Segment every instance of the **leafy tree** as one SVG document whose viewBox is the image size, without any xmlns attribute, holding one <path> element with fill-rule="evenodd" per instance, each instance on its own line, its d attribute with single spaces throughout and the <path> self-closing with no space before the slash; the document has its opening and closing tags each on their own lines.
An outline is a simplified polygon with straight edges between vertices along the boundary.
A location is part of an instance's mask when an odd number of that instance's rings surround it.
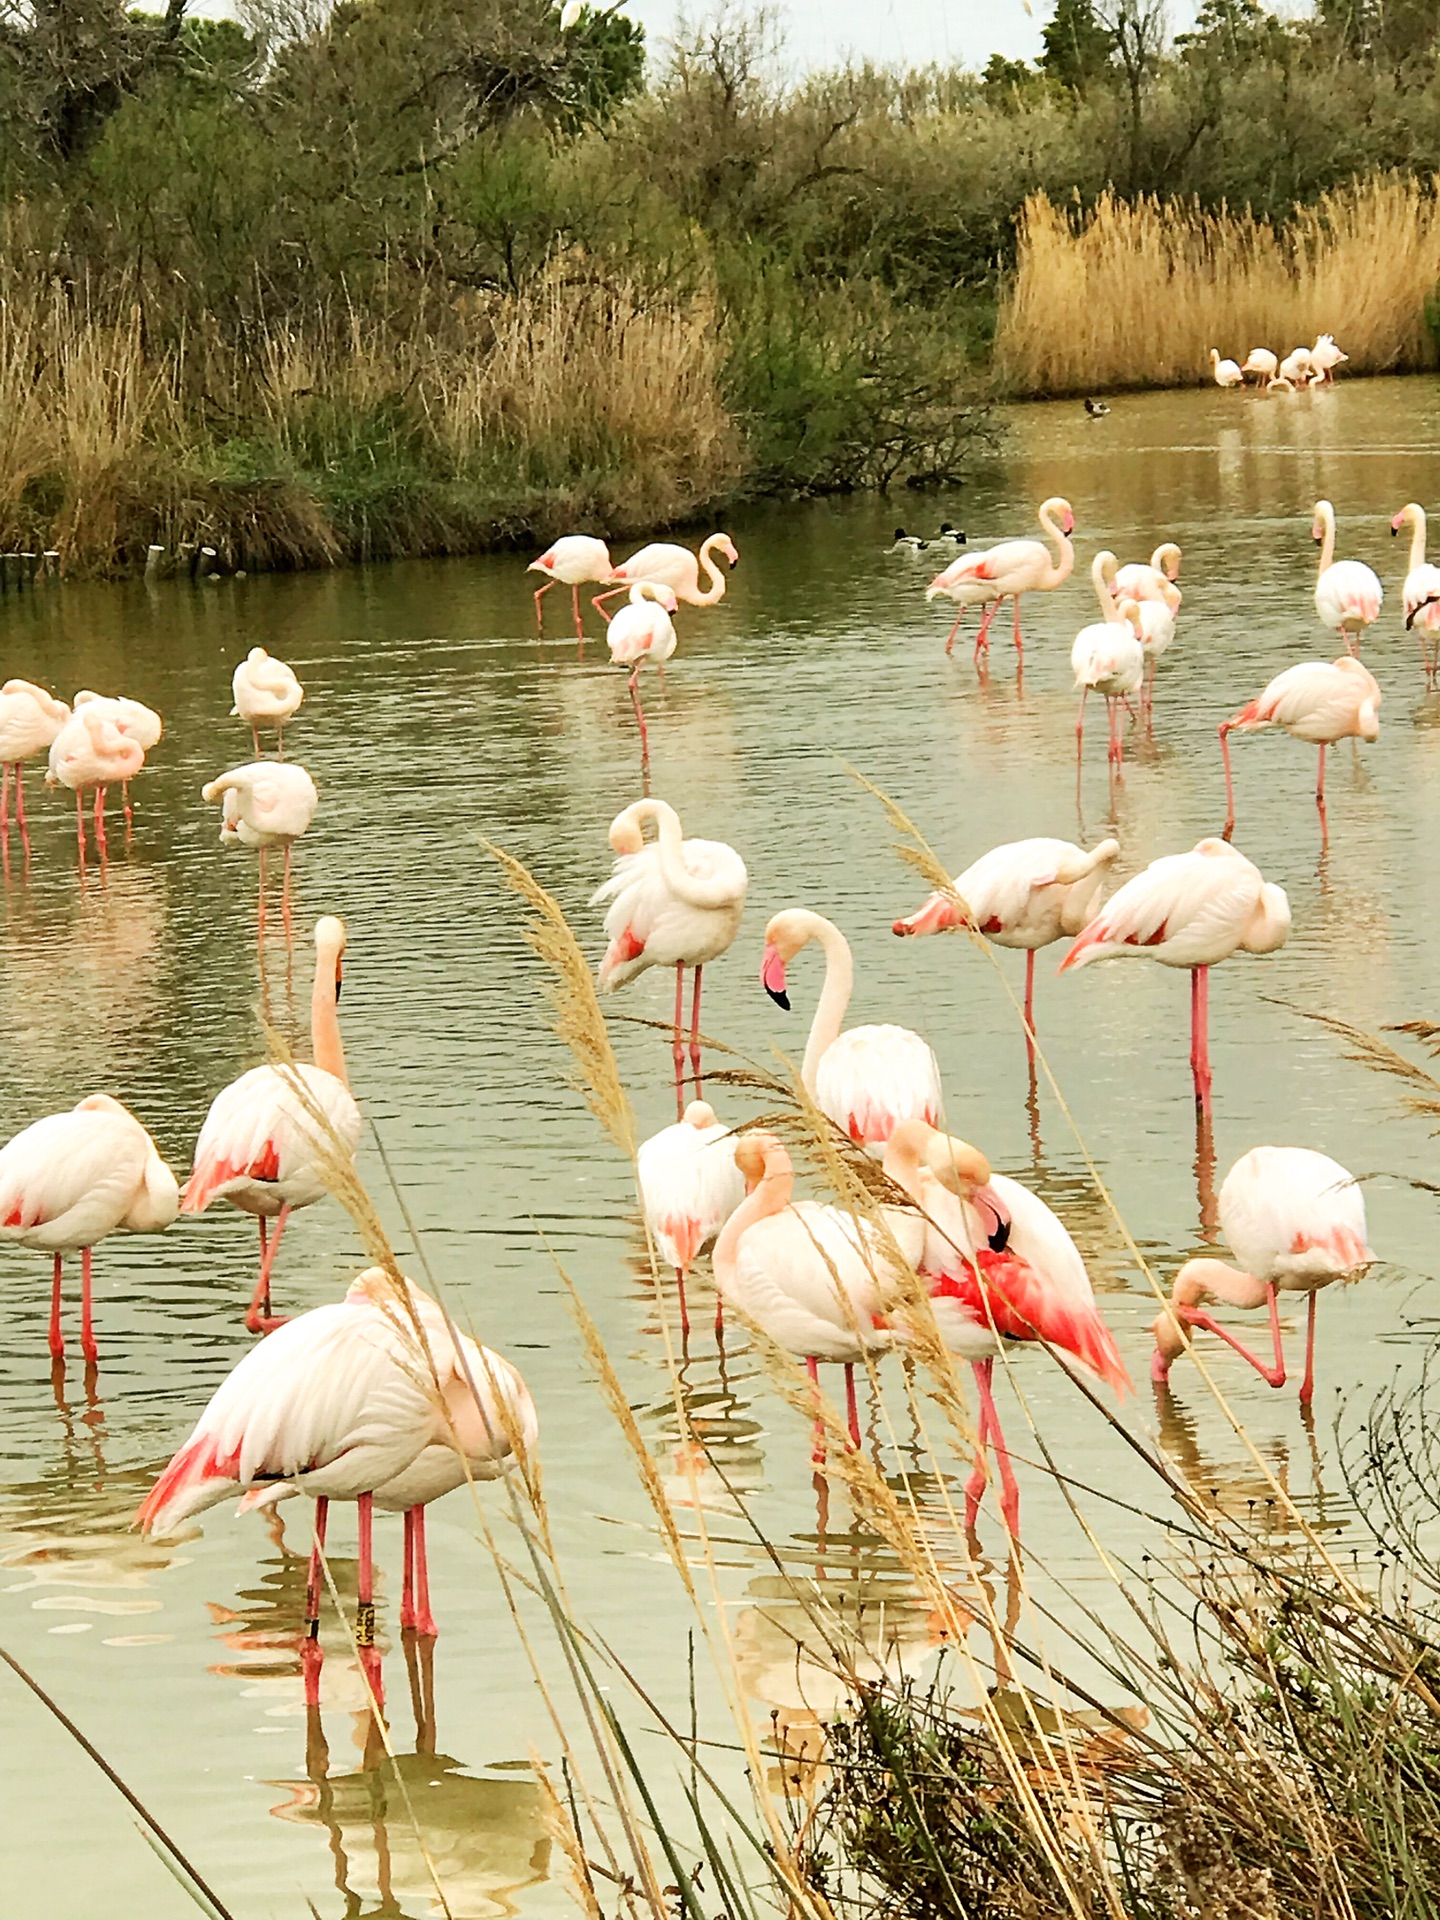
<svg viewBox="0 0 1440 1920">
<path fill-rule="evenodd" d="M 1098 18 L 1094 0 L 1056 0 L 1055 11 L 1042 31 L 1043 53 L 1040 63 L 1042 70 L 1075 92 L 1083 93 L 1087 85 L 1106 73 L 1114 50 L 1112 37 Z"/>
</svg>

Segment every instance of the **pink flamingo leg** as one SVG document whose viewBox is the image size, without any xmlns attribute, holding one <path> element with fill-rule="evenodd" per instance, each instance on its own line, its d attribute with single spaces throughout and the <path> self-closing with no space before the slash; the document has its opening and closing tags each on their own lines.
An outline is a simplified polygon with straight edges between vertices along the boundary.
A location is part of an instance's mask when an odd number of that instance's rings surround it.
<svg viewBox="0 0 1440 1920">
<path fill-rule="evenodd" d="M 86 857 L 86 841 L 84 817 L 83 798 L 81 793 L 77 788 L 76 796 L 77 836 L 80 864 L 83 869 Z"/>
<path fill-rule="evenodd" d="M 951 629 L 947 641 L 945 651 L 948 657 L 953 651 L 954 645 L 962 627 L 965 611 L 962 604 Z"/>
<path fill-rule="evenodd" d="M 677 1266 L 675 1270 L 676 1275 L 682 1342 L 688 1342 L 690 1326 L 686 1290 L 686 1268 Z"/>
<path fill-rule="evenodd" d="M 277 723 L 276 729 L 277 739 L 277 758 L 283 760 L 285 756 L 284 750 L 283 729 L 283 723 Z"/>
<path fill-rule="evenodd" d="M 642 772 L 648 777 L 650 761 L 649 757 L 648 732 L 639 695 L 638 682 L 640 669 L 638 665 L 627 680 L 627 687 L 631 697 L 640 735 L 642 751 Z"/>
<path fill-rule="evenodd" d="M 95 1338 L 93 1323 L 93 1276 L 92 1272 L 93 1250 L 89 1247 L 82 1249 L 82 1320 L 81 1339 L 82 1353 L 87 1363 L 93 1364 L 98 1361 L 98 1349 Z"/>
<path fill-rule="evenodd" d="M 1018 592 L 1013 598 L 1014 623 L 1013 628 L 1014 645 L 1017 656 L 1017 667 L 1023 665 L 1023 642 L 1021 628 L 1019 602 L 1020 596 Z"/>
<path fill-rule="evenodd" d="M 1019 1491 L 993 1396 L 993 1361 L 986 1360 L 975 1365 L 978 1388 L 987 1435 L 993 1447 L 1001 1479 L 1001 1508 L 1003 1521 L 1012 1539 L 1019 1536 Z"/>
<path fill-rule="evenodd" d="M 817 1357 L 807 1356 L 805 1364 L 812 1387 L 816 1409 L 812 1445 L 812 1466 L 823 1466 L 825 1459 L 825 1441 L 824 1424 L 819 1411 L 820 1393 Z"/>
<path fill-rule="evenodd" d="M 128 780 L 123 780 L 122 785 L 122 805 L 128 836 L 133 824 L 133 810 L 128 797 Z"/>
<path fill-rule="evenodd" d="M 1082 688 L 1075 730 L 1077 741 L 1077 774 L 1083 760 L 1083 733 L 1085 708 L 1088 697 L 1089 687 Z"/>
<path fill-rule="evenodd" d="M 846 1394 L 847 1421 L 850 1438 L 853 1446 L 858 1451 L 861 1445 L 861 1436 L 859 1420 L 854 1365 L 847 1362 L 844 1367 Z"/>
<path fill-rule="evenodd" d="M 1325 763 L 1326 745 L 1322 742 L 1319 747 L 1319 761 L 1316 794 L 1316 802 L 1322 828 L 1322 847 L 1328 846 L 1328 826 L 1325 797 Z"/>
<path fill-rule="evenodd" d="M 577 638 L 582 644 L 585 639 L 578 584 L 573 584 L 572 589 L 572 606 Z"/>
<path fill-rule="evenodd" d="M 1208 966 L 1192 968 L 1192 1031 L 1191 1064 L 1197 1104 L 1208 1119 L 1211 1111 L 1211 1069 L 1208 1052 Z"/>
<path fill-rule="evenodd" d="M 989 1476 L 985 1461 L 985 1450 L 990 1434 L 988 1409 L 993 1402 L 981 1391 L 976 1430 L 976 1455 L 975 1466 L 965 1488 L 965 1525 L 967 1533 L 974 1533 L 982 1500 L 989 1482 Z M 972 1363 L 978 1386 L 983 1376 L 987 1376 L 993 1362 Z"/>
<path fill-rule="evenodd" d="M 415 1628 L 415 1617 L 413 1584 L 414 1578 L 414 1541 L 415 1519 L 419 1509 L 413 1507 L 406 1509 L 403 1518 L 403 1580 L 401 1604 L 399 1614 L 399 1624 L 402 1631 Z"/>
<path fill-rule="evenodd" d="M 592 598 L 592 604 L 607 622 L 613 617 L 604 604 L 608 600 L 628 593 L 631 582 L 624 582 Z"/>
<path fill-rule="evenodd" d="M 700 1017 L 702 965 L 696 965 L 694 972 L 694 983 L 689 1055 L 696 1097 L 700 1097 L 702 1091 L 701 1080 Z"/>
<path fill-rule="evenodd" d="M 293 939 L 291 915 L 291 891 L 292 843 L 287 841 L 284 846 L 283 859 L 282 918 L 287 944 Z"/>
<path fill-rule="evenodd" d="M 107 843 L 104 812 L 105 792 L 105 785 L 98 785 L 95 790 L 93 826 L 97 845 L 103 864 L 107 851 Z"/>
<path fill-rule="evenodd" d="M 358 1553 L 356 1642 L 362 1653 L 373 1648 L 375 1633 L 375 1612 L 373 1590 L 373 1494 L 366 1492 L 357 1497 Z"/>
<path fill-rule="evenodd" d="M 258 1334 L 266 1334 L 285 1323 L 283 1317 L 273 1317 L 271 1313 L 270 1292 L 271 1275 L 283 1232 L 291 1210 L 288 1204 L 283 1204 L 276 1218 L 274 1236 L 267 1241 L 266 1223 L 262 1215 L 259 1221 L 261 1249 L 260 1273 L 245 1317 L 246 1330 Z"/>
<path fill-rule="evenodd" d="M 1035 1031 L 1034 1020 L 1034 991 L 1036 960 L 1036 953 L 1034 947 L 1026 950 L 1026 962 L 1024 1000 L 1024 1017 L 1026 1029 L 1027 1056 L 1033 1069 L 1035 1053 L 1034 1040 Z"/>
<path fill-rule="evenodd" d="M 3 765 L 3 775 L 0 775 L 0 835 L 8 834 L 9 818 L 9 801 L 11 770 L 10 762 Z"/>
<path fill-rule="evenodd" d="M 982 652 L 988 649 L 988 630 L 1001 603 L 998 598 L 990 603 L 982 619 L 977 638 L 975 651 L 977 660 Z"/>
<path fill-rule="evenodd" d="M 23 764 L 18 762 L 15 766 L 15 800 L 16 818 L 25 852 L 29 855 L 30 847 L 24 801 L 23 778 Z"/>
<path fill-rule="evenodd" d="M 1308 1303 L 1305 1371 L 1299 1392 L 1300 1404 L 1308 1406 L 1314 1399 L 1314 1348 L 1318 1292 L 1311 1290 Z"/>
<path fill-rule="evenodd" d="M 439 1633 L 430 1607 L 425 1520 L 425 1510 L 422 1504 L 414 1509 L 415 1584 L 415 1630 L 419 1635 L 434 1639 Z"/>
<path fill-rule="evenodd" d="M 1273 1366 L 1268 1366 L 1235 1335 L 1204 1309 L 1184 1306 L 1173 1307 L 1171 1311 L 1186 1323 L 1214 1333 L 1246 1361 L 1273 1388 L 1282 1387 L 1287 1381 L 1276 1289 L 1273 1283 L 1268 1283 L 1266 1290 L 1274 1359 Z"/>
<path fill-rule="evenodd" d="M 535 591 L 533 596 L 534 600 L 537 624 L 537 633 L 543 638 L 543 597 L 557 583 L 554 579 L 546 581 L 542 587 Z"/>
<path fill-rule="evenodd" d="M 258 891 L 258 915 L 257 924 L 259 937 L 263 940 L 266 927 L 267 848 L 261 847 L 258 851 L 259 884 Z"/>
<path fill-rule="evenodd" d="M 64 1351 L 63 1333 L 61 1327 L 61 1306 L 63 1257 L 60 1252 L 55 1252 L 53 1259 L 52 1298 L 49 1328 L 49 1351 L 52 1359 L 63 1359 Z"/>
<path fill-rule="evenodd" d="M 1232 770 L 1228 736 L 1230 729 L 1229 723 L 1221 723 L 1218 730 L 1225 776 L 1226 790 L 1226 818 L 1222 836 L 1227 841 L 1232 838 L 1235 824 L 1235 811 Z"/>
<path fill-rule="evenodd" d="M 672 1045 L 677 1111 L 677 1119 L 683 1119 L 685 1102 L 683 1076 L 685 1055 L 683 1033 L 684 963 L 676 963 L 676 990 Z"/>
<path fill-rule="evenodd" d="M 312 1545 L 308 1572 L 305 1607 L 305 1633 L 302 1643 L 302 1663 L 306 1706 L 312 1708 L 318 1708 L 320 1696 L 320 1677 L 323 1659 L 319 1636 L 319 1618 L 323 1552 L 328 1520 L 328 1498 L 322 1496 L 316 1499 Z"/>
</svg>

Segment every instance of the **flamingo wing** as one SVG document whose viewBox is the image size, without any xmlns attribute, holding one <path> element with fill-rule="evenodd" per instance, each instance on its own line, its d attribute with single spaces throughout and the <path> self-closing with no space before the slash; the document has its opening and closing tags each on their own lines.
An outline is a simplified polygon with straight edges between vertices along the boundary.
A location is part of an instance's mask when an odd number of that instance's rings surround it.
<svg viewBox="0 0 1440 1920">
<path fill-rule="evenodd" d="M 943 1101 L 938 1063 L 931 1048 L 918 1034 L 894 1025 L 857 1027 L 841 1034 L 822 1056 L 816 1072 L 815 1097 L 820 1108 L 855 1141 L 868 1145 L 883 1144 L 901 1121 L 915 1117 L 937 1127 L 943 1123 Z"/>
<path fill-rule="evenodd" d="M 1334 1278 L 1370 1264 L 1375 1258 L 1369 1247 L 1363 1194 L 1350 1172 L 1328 1156 L 1306 1149 L 1265 1146 L 1252 1149 L 1233 1165 L 1222 1186 L 1219 1203 L 1221 1227 L 1242 1268 L 1260 1279 Z"/>
<path fill-rule="evenodd" d="M 277 1200 L 300 1206 L 318 1200 L 325 1190 L 320 1164 L 335 1151 L 334 1135 L 347 1153 L 354 1154 L 363 1125 L 358 1107 L 344 1084 L 325 1070 L 302 1064 L 284 1069 L 268 1065 L 249 1070 L 215 1097 L 197 1141 L 192 1171 L 181 1199 L 182 1212 L 202 1213 L 212 1200 L 255 1183 L 275 1187 Z M 309 1110 L 306 1099 L 318 1109 L 324 1123 Z"/>
<path fill-rule="evenodd" d="M 0 1152 L 0 1234 L 56 1250 L 67 1243 L 86 1244 L 117 1227 L 129 1211 L 138 1186 L 143 1184 L 151 1143 L 143 1128 L 132 1117 L 108 1111 L 78 1110 L 41 1119 L 14 1137 Z"/>
</svg>

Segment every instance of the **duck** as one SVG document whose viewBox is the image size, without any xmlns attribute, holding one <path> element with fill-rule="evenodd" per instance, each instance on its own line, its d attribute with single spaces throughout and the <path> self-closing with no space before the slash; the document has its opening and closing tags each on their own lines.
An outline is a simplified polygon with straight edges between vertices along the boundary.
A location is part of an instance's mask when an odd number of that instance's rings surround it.
<svg viewBox="0 0 1440 1920">
<path fill-rule="evenodd" d="M 1103 418 L 1109 415 L 1111 411 L 1110 407 L 1102 401 L 1086 398 L 1084 404 L 1088 416 L 1093 419 Z"/>
<path fill-rule="evenodd" d="M 907 533 L 903 527 L 896 527 L 892 546 L 889 551 L 905 550 L 915 553 L 926 551 L 932 543 L 920 536 Z"/>
</svg>

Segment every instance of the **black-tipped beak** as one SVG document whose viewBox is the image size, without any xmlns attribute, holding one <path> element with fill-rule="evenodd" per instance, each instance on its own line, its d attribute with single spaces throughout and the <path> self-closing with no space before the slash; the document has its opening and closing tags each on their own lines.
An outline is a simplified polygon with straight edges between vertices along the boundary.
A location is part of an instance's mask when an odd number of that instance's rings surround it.
<svg viewBox="0 0 1440 1920">
<path fill-rule="evenodd" d="M 788 1012 L 792 1009 L 787 990 L 776 990 L 766 986 L 765 990 L 774 1003 L 783 1010 Z"/>
<path fill-rule="evenodd" d="M 991 1250 L 997 1253 L 1004 1251 L 1008 1245 L 1011 1232 L 1011 1223 L 1007 1220 L 1000 1220 L 993 1231 L 987 1237 L 988 1244 Z"/>
<path fill-rule="evenodd" d="M 1390 529 L 1392 537 L 1398 536 L 1401 528 L 1392 525 L 1391 529 Z"/>
<path fill-rule="evenodd" d="M 335 999 L 337 1006 L 341 999 L 343 984 L 343 976 L 337 972 L 335 983 Z"/>
</svg>

